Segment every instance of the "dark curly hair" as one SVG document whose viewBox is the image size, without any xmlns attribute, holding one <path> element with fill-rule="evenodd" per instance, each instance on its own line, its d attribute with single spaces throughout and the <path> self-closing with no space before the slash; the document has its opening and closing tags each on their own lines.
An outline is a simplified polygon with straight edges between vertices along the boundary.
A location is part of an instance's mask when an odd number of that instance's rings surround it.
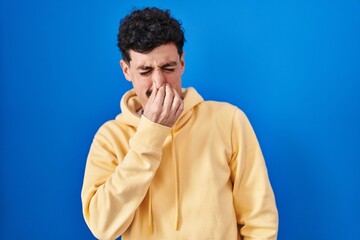
<svg viewBox="0 0 360 240">
<path fill-rule="evenodd" d="M 179 56 L 181 56 L 183 51 L 183 46 L 185 41 L 184 32 L 180 22 L 172 17 L 169 10 L 163 10 L 154 7 L 152 8 L 145 8 L 141 10 L 136 10 L 132 12 L 120 21 L 120 25 L 118 35 L 118 46 L 121 52 L 124 61 L 129 62 L 131 61 L 129 50 L 132 50 L 141 53 L 146 53 L 163 44 L 173 43 L 176 45 Z"/>
</svg>

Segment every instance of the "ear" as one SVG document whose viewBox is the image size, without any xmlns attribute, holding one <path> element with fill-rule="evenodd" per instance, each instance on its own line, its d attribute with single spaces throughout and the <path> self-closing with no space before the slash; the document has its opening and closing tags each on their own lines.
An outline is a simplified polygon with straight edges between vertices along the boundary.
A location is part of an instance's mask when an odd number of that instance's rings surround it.
<svg viewBox="0 0 360 240">
<path fill-rule="evenodd" d="M 184 58 L 185 52 L 183 52 L 180 58 L 181 72 L 181 74 L 183 74 L 185 70 L 185 63 Z"/>
<path fill-rule="evenodd" d="M 131 81 L 130 68 L 130 64 L 121 59 L 120 62 L 120 66 L 122 69 L 124 76 L 126 79 L 127 80 L 131 82 L 132 80 Z"/>
</svg>

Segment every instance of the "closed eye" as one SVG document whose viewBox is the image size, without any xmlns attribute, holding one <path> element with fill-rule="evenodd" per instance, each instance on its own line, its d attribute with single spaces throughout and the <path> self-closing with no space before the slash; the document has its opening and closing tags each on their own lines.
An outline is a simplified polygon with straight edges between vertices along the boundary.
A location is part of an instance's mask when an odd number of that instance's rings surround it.
<svg viewBox="0 0 360 240">
<path fill-rule="evenodd" d="M 140 75 L 145 76 L 147 75 L 152 71 L 150 70 L 146 71 L 143 71 L 139 72 Z"/>
<path fill-rule="evenodd" d="M 175 61 L 167 63 L 165 65 L 161 66 L 161 69 L 167 72 L 174 72 L 176 70 L 177 62 Z"/>
<path fill-rule="evenodd" d="M 174 72 L 175 70 L 175 68 L 163 68 L 164 71 L 169 72 Z"/>
</svg>

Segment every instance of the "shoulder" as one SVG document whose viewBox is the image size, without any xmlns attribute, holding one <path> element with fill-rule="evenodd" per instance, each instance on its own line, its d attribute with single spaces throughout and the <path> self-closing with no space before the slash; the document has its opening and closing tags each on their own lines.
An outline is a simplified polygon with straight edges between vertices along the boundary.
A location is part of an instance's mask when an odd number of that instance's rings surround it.
<svg viewBox="0 0 360 240">
<path fill-rule="evenodd" d="M 197 118 L 207 122 L 217 123 L 215 125 L 232 128 L 234 122 L 238 122 L 246 119 L 246 116 L 242 110 L 238 107 L 232 104 L 226 102 L 212 101 L 204 101 L 196 106 L 195 111 Z"/>
<path fill-rule="evenodd" d="M 236 115 L 241 115 L 245 116 L 244 112 L 238 107 L 232 104 L 226 102 L 214 101 L 205 101 L 198 105 L 198 110 L 202 111 L 206 111 L 215 114 L 215 115 L 226 114 L 227 117 L 233 117 Z"/>
<path fill-rule="evenodd" d="M 250 123 L 248 118 L 244 111 L 238 107 L 232 104 L 226 102 L 212 101 L 205 101 L 198 105 L 198 111 L 199 115 L 205 116 L 209 119 L 215 120 L 221 124 L 226 125 L 232 128 L 236 125 L 239 125 L 240 128 L 247 128 Z"/>
</svg>

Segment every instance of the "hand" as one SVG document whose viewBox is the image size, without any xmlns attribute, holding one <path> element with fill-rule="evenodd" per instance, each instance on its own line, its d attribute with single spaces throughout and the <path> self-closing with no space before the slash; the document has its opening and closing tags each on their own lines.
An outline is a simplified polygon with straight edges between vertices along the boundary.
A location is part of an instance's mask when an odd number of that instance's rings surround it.
<svg viewBox="0 0 360 240">
<path fill-rule="evenodd" d="M 154 84 L 153 86 L 153 90 L 145 107 L 143 115 L 153 122 L 169 127 L 173 126 L 179 117 L 183 110 L 184 106 L 183 100 L 179 95 L 169 84 L 165 83 L 158 90 Z"/>
</svg>

